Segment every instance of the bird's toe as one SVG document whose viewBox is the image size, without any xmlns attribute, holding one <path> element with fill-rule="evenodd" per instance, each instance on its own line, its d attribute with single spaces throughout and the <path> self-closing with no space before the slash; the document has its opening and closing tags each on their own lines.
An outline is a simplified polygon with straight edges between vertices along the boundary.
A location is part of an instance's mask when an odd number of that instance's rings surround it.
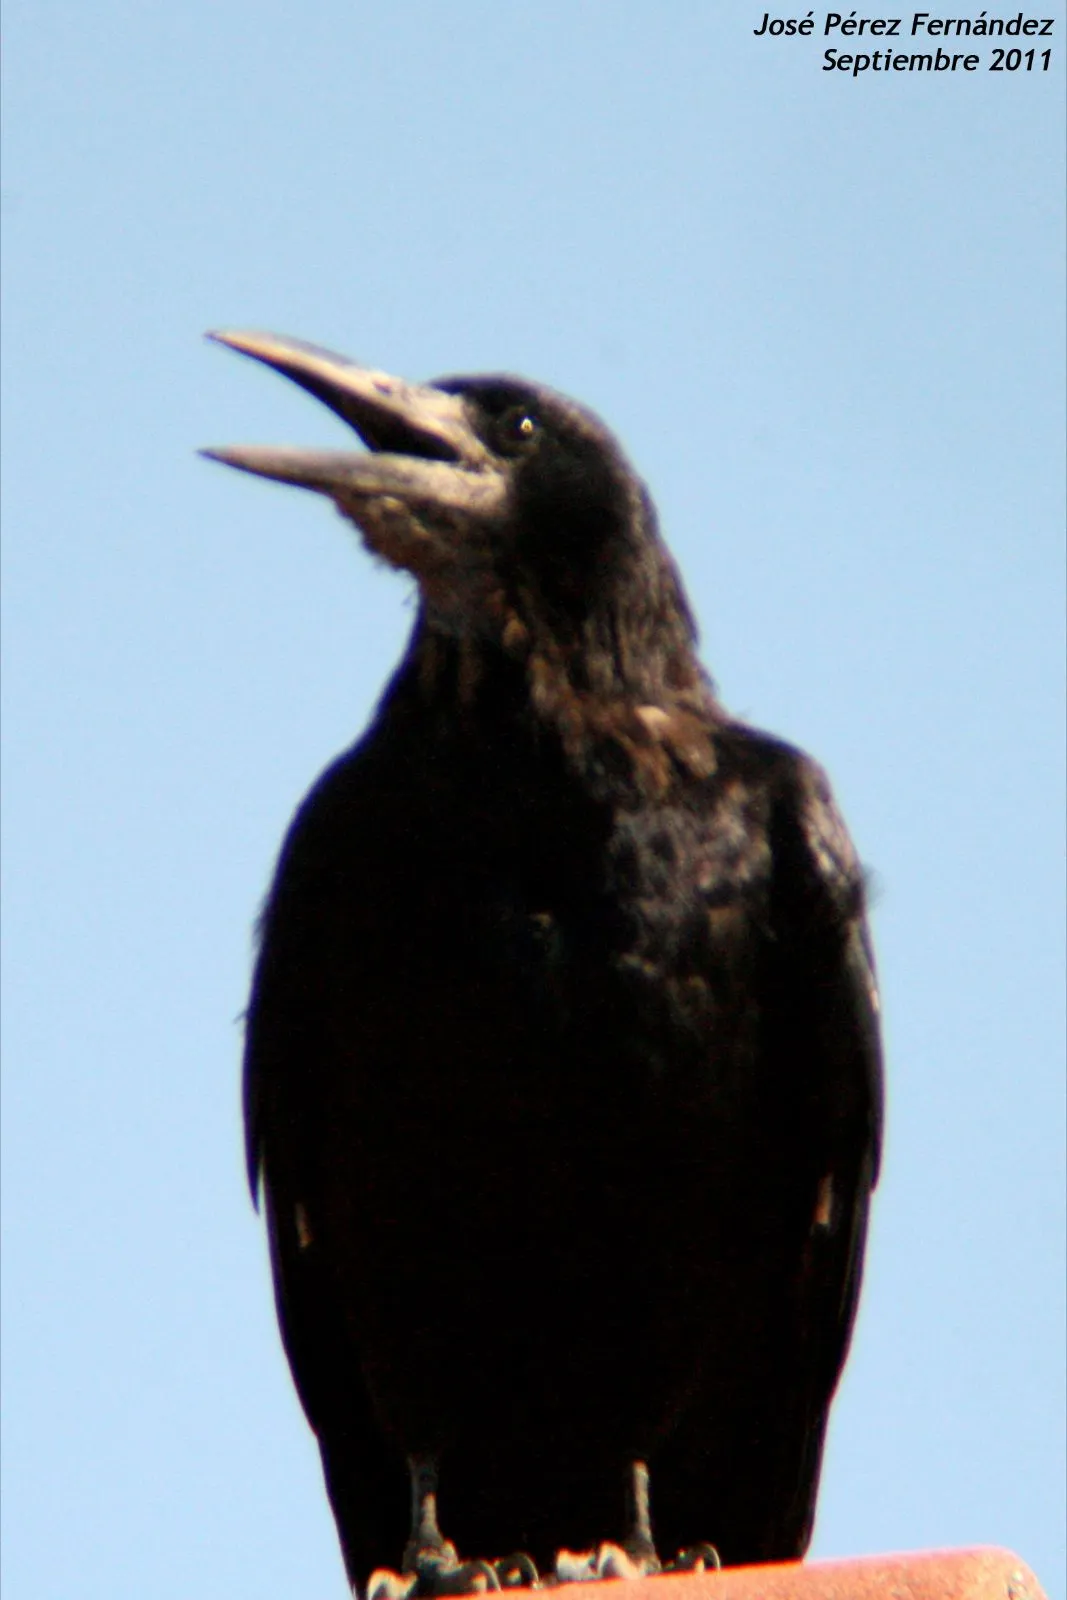
<svg viewBox="0 0 1067 1600">
<path fill-rule="evenodd" d="M 536 1583 L 537 1571 L 529 1557 L 517 1555 L 498 1562 L 480 1560 L 460 1561 L 451 1545 L 444 1543 L 406 1552 L 402 1572 L 379 1568 L 372 1573 L 365 1590 L 364 1600 L 429 1600 L 433 1597 L 458 1596 L 494 1592 L 506 1588 L 529 1587 Z"/>
<path fill-rule="evenodd" d="M 660 1563 L 653 1549 L 629 1549 L 617 1544 L 605 1542 L 585 1552 L 558 1551 L 556 1559 L 555 1576 L 558 1583 L 590 1582 L 605 1579 L 635 1578 L 652 1575 L 660 1571 Z"/>
<path fill-rule="evenodd" d="M 401 1573 L 386 1569 L 377 1569 L 371 1573 L 365 1589 L 364 1600 L 409 1600 L 414 1593 L 418 1580 L 417 1573 Z"/>
<path fill-rule="evenodd" d="M 510 1556 L 496 1560 L 492 1564 L 501 1589 L 516 1588 L 533 1588 L 539 1586 L 539 1572 L 533 1559 L 526 1552 L 516 1552 Z"/>
<path fill-rule="evenodd" d="M 702 1542 L 682 1550 L 661 1569 L 665 1574 L 687 1572 L 701 1572 L 721 1569 L 722 1563 L 718 1552 L 713 1544 Z"/>
<path fill-rule="evenodd" d="M 483 1593 L 500 1590 L 503 1586 L 492 1563 L 484 1560 L 460 1561 L 449 1546 L 445 1554 L 437 1550 L 422 1552 L 415 1558 L 414 1569 L 416 1584 L 412 1592 L 413 1600 L 420 1600 L 424 1597 L 453 1596 Z"/>
</svg>

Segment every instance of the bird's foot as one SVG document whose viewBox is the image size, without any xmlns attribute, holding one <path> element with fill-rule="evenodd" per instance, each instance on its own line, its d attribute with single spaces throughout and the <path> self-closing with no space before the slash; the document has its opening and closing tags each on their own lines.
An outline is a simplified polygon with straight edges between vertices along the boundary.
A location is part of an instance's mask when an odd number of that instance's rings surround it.
<svg viewBox="0 0 1067 1600">
<path fill-rule="evenodd" d="M 411 1533 L 405 1549 L 400 1573 L 387 1569 L 375 1569 L 368 1581 L 364 1600 L 428 1600 L 432 1597 L 456 1596 L 538 1586 L 539 1576 L 533 1560 L 522 1551 L 495 1561 L 475 1560 L 461 1561 L 454 1545 L 442 1535 L 437 1516 L 438 1467 L 435 1455 L 420 1452 L 409 1457 L 412 1493 Z"/>
<path fill-rule="evenodd" d="M 533 1588 L 540 1587 L 540 1577 L 536 1564 L 526 1552 L 517 1552 L 511 1556 L 495 1560 L 492 1565 L 500 1584 L 501 1589 L 518 1588 Z"/>
<path fill-rule="evenodd" d="M 669 1562 L 661 1563 L 653 1547 L 643 1543 L 633 1548 L 610 1543 L 603 1543 L 592 1550 L 583 1552 L 558 1551 L 554 1577 L 557 1583 L 591 1582 L 606 1579 L 627 1579 L 687 1572 L 718 1570 L 722 1561 L 713 1545 L 702 1543 L 681 1551 Z"/>
<path fill-rule="evenodd" d="M 417 1581 L 417 1575 L 397 1572 L 390 1569 L 375 1569 L 368 1578 L 362 1600 L 408 1600 L 414 1592 Z M 354 1586 L 353 1595 L 359 1600 L 359 1588 Z"/>
<path fill-rule="evenodd" d="M 451 1543 L 442 1544 L 406 1551 L 401 1573 L 381 1568 L 372 1573 L 366 1588 L 365 1600 L 427 1600 L 434 1597 L 480 1594 L 507 1589 L 537 1587 L 539 1578 L 535 1562 L 523 1552 L 494 1561 L 478 1560 L 461 1561 Z"/>
<path fill-rule="evenodd" d="M 591 1550 L 582 1552 L 559 1551 L 556 1558 L 555 1578 L 558 1583 L 592 1582 L 607 1579 L 629 1579 L 653 1575 L 660 1572 L 661 1565 L 652 1547 L 632 1549 L 605 1541 Z"/>
<path fill-rule="evenodd" d="M 680 1551 L 673 1559 L 662 1567 L 663 1574 L 721 1570 L 722 1563 L 717 1549 L 709 1543 L 703 1542 Z"/>
</svg>

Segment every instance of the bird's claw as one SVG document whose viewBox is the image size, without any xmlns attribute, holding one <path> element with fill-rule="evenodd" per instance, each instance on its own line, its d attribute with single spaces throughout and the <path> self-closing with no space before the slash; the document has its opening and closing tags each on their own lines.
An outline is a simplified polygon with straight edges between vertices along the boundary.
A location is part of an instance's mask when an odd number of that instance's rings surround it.
<svg viewBox="0 0 1067 1600">
<path fill-rule="evenodd" d="M 721 1570 L 722 1563 L 717 1549 L 709 1543 L 703 1542 L 680 1551 L 671 1562 L 667 1563 L 662 1569 L 664 1574 Z"/>
<path fill-rule="evenodd" d="M 410 1600 L 418 1581 L 417 1573 L 399 1573 L 389 1569 L 375 1569 L 368 1578 L 363 1600 Z"/>
<path fill-rule="evenodd" d="M 583 1552 L 559 1551 L 556 1558 L 555 1576 L 558 1583 L 592 1582 L 607 1579 L 630 1579 L 653 1575 L 660 1571 L 660 1564 L 654 1551 L 629 1551 L 620 1545 L 605 1542 L 591 1550 Z"/>
<path fill-rule="evenodd" d="M 715 1547 L 709 1543 L 700 1543 L 682 1550 L 669 1563 L 661 1564 L 653 1548 L 628 1548 L 610 1543 L 605 1543 L 585 1552 L 559 1551 L 556 1559 L 555 1578 L 557 1583 L 593 1582 L 605 1579 L 628 1579 L 677 1573 L 692 1573 L 721 1569 L 721 1560 Z"/>
<path fill-rule="evenodd" d="M 416 1584 L 412 1592 L 413 1600 L 419 1600 L 423 1597 L 454 1596 L 499 1591 L 501 1584 L 493 1565 L 485 1560 L 459 1561 L 451 1547 L 448 1554 L 442 1556 L 439 1552 L 420 1553 L 414 1564 Z"/>
<path fill-rule="evenodd" d="M 501 1589 L 538 1587 L 540 1582 L 538 1569 L 532 1558 L 524 1552 L 517 1552 L 508 1557 L 499 1559 L 492 1563 Z"/>
<path fill-rule="evenodd" d="M 480 1594 L 510 1589 L 538 1587 L 539 1572 L 531 1557 L 522 1551 L 494 1561 L 478 1560 L 460 1561 L 452 1545 L 443 1544 L 440 1548 L 420 1549 L 406 1554 L 402 1573 L 380 1568 L 371 1574 L 363 1600 L 434 1600 L 438 1597 Z"/>
<path fill-rule="evenodd" d="M 523 1551 L 491 1562 L 482 1560 L 460 1561 L 451 1545 L 417 1551 L 406 1557 L 404 1572 L 377 1569 L 368 1582 L 364 1600 L 432 1600 L 441 1597 L 543 1587 L 535 1562 Z M 554 1573 L 549 1583 L 566 1584 L 718 1570 L 722 1564 L 716 1548 L 708 1543 L 700 1543 L 680 1551 L 671 1561 L 662 1565 L 653 1549 L 629 1549 L 606 1541 L 592 1549 L 578 1553 L 562 1549 L 557 1553 Z"/>
<path fill-rule="evenodd" d="M 421 1579 L 415 1595 L 438 1596 L 453 1596 L 483 1593 L 500 1590 L 501 1584 L 493 1564 L 484 1560 L 471 1560 L 434 1574 L 425 1586 Z"/>
</svg>

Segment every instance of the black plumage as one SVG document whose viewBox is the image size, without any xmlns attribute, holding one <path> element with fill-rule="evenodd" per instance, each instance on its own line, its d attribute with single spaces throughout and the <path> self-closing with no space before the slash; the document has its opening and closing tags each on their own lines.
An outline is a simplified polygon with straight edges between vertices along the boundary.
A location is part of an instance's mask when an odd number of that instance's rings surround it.
<svg viewBox="0 0 1067 1600">
<path fill-rule="evenodd" d="M 877 1008 L 860 867 L 821 770 L 800 751 L 728 717 L 697 661 L 694 623 L 647 494 L 610 433 L 584 409 L 539 386 L 503 377 L 411 386 L 273 335 L 222 335 L 222 341 L 295 379 L 353 425 L 369 453 L 247 447 L 210 453 L 232 465 L 329 494 L 379 557 L 416 575 L 422 603 L 409 648 L 365 736 L 321 776 L 292 822 L 263 916 L 247 1029 L 246 1102 L 250 1178 L 265 1194 L 279 1317 L 293 1375 L 318 1442 L 351 1581 L 400 1563 L 408 1536 L 409 1463 L 418 1513 L 407 1564 L 435 1537 L 433 1495 L 439 1470 L 441 1528 L 466 1557 L 528 1549 L 538 1562 L 614 1540 L 652 1567 L 641 1489 L 649 1465 L 655 1542 L 664 1554 L 712 1539 L 727 1564 L 798 1557 L 810 1536 L 827 1413 L 851 1335 L 878 1154 L 882 1094 Z"/>
</svg>

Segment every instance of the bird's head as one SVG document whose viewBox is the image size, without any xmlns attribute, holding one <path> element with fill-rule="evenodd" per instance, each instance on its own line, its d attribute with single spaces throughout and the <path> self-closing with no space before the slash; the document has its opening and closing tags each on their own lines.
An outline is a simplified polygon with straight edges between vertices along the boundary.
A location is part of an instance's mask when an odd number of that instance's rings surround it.
<svg viewBox="0 0 1067 1600">
<path fill-rule="evenodd" d="M 411 384 L 307 344 L 267 333 L 212 333 L 212 339 L 268 365 L 315 395 L 354 429 L 368 449 L 345 451 L 266 446 L 236 446 L 203 453 L 234 468 L 327 494 L 360 531 L 369 549 L 390 564 L 414 574 L 431 627 L 502 647 L 514 656 L 546 642 L 581 656 L 587 668 L 602 656 L 599 679 L 626 683 L 630 655 L 647 671 L 654 656 L 690 655 L 695 630 L 676 571 L 657 534 L 652 502 L 613 435 L 591 412 L 548 388 L 508 376 L 448 378 L 427 385 Z"/>
</svg>

